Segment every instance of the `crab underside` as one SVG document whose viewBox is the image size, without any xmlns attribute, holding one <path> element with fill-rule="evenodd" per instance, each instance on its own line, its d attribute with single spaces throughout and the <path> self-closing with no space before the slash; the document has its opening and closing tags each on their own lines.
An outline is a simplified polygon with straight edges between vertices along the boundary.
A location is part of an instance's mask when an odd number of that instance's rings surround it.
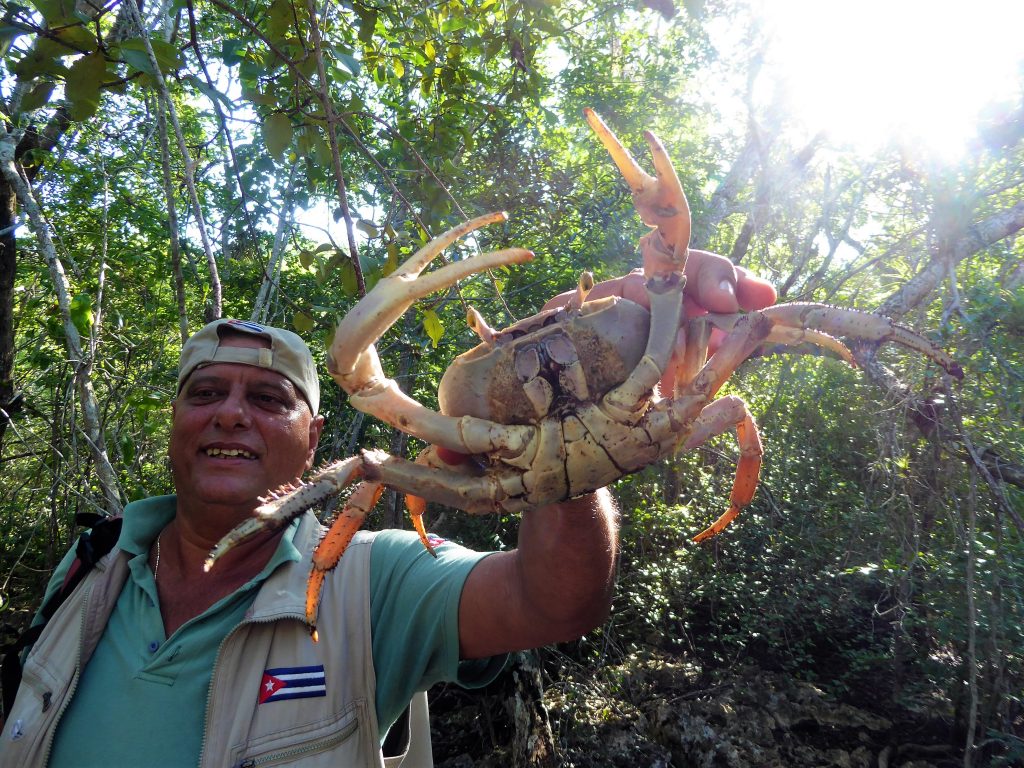
<svg viewBox="0 0 1024 768">
<path fill-rule="evenodd" d="M 639 214 L 655 230 L 640 240 L 650 310 L 618 297 L 586 301 L 593 279 L 585 273 L 568 305 L 541 313 L 500 331 L 491 329 L 473 308 L 468 317 L 482 344 L 458 357 L 444 374 L 438 394 L 440 412 L 431 411 L 405 395 L 382 370 L 374 344 L 415 301 L 475 273 L 532 259 L 532 252 L 518 248 L 480 254 L 422 274 L 429 263 L 456 240 L 485 225 L 504 220 L 504 213 L 486 214 L 454 228 L 431 241 L 392 274 L 380 280 L 340 323 L 328 356 L 331 375 L 350 396 L 352 405 L 429 444 L 413 462 L 371 449 L 320 468 L 301 485 L 273 491 L 254 515 L 228 534 L 211 553 L 206 568 L 231 547 L 265 529 L 280 526 L 358 482 L 314 554 L 307 601 L 307 621 L 314 636 L 319 597 L 325 573 L 334 567 L 386 485 L 405 493 L 414 526 L 427 550 L 433 551 L 421 520 L 427 499 L 475 514 L 517 512 L 594 491 L 681 449 L 689 450 L 730 429 L 736 429 L 740 457 L 727 511 L 693 539 L 700 542 L 722 531 L 754 497 L 763 452 L 757 426 L 746 404 L 737 396 L 715 397 L 734 370 L 763 343 L 813 344 L 830 350 L 852 364 L 854 358 L 838 336 L 879 344 L 891 340 L 929 357 L 953 376 L 963 376 L 958 365 L 926 338 L 879 315 L 810 303 L 784 304 L 745 314 L 711 314 L 682 323 L 685 353 L 673 356 L 681 321 L 690 220 L 688 204 L 672 165 L 658 138 L 646 133 L 657 175 L 647 175 L 592 110 L 586 117 L 631 187 Z M 708 341 L 713 325 L 727 333 L 715 352 L 708 358 Z M 673 392 L 660 392 L 657 385 L 673 365 Z M 441 456 L 466 455 L 474 460 L 451 465 Z"/>
</svg>

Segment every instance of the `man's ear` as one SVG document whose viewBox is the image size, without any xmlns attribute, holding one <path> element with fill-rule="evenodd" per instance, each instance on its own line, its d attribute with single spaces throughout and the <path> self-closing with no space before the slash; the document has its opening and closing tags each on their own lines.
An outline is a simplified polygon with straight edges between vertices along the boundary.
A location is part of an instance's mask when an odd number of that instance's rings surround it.
<svg viewBox="0 0 1024 768">
<path fill-rule="evenodd" d="M 305 469 L 311 469 L 314 463 L 316 449 L 317 449 L 322 432 L 324 423 L 324 417 L 319 415 L 312 418 L 309 427 L 309 447 Z"/>
</svg>

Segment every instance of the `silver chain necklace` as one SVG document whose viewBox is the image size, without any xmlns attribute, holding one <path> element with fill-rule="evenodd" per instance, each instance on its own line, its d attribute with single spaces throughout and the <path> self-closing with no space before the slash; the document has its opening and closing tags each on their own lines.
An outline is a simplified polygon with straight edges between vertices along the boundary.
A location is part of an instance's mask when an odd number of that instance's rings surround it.
<svg viewBox="0 0 1024 768">
<path fill-rule="evenodd" d="M 156 582 L 158 575 L 160 564 L 161 553 L 160 540 L 162 536 L 162 530 L 156 539 L 156 553 L 154 566 L 153 570 L 154 582 Z"/>
</svg>

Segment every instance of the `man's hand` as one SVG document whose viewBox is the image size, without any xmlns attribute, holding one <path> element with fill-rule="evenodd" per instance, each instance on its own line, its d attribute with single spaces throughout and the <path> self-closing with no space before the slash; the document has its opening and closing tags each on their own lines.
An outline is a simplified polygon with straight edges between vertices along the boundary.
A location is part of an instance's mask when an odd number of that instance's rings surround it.
<svg viewBox="0 0 1024 768">
<path fill-rule="evenodd" d="M 687 317 L 694 317 L 708 312 L 729 313 L 762 309 L 776 303 L 776 292 L 771 283 L 752 275 L 745 268 L 735 266 L 725 257 L 705 251 L 690 249 L 685 272 L 687 278 L 685 304 Z M 588 300 L 618 295 L 646 307 L 648 303 L 642 270 L 637 269 L 624 276 L 597 283 L 588 295 Z M 553 298 L 544 305 L 544 310 L 565 305 L 576 291 L 569 291 Z"/>
<path fill-rule="evenodd" d="M 617 513 L 606 489 L 530 511 L 521 518 L 518 549 L 494 554 L 478 563 L 467 580 L 460 603 L 460 650 L 462 658 L 475 658 L 548 644 L 582 636 L 605 620 L 611 601 L 617 545 L 618 526 Z M 690 249 L 686 270 L 686 317 L 694 317 L 708 312 L 729 313 L 762 309 L 776 302 L 774 286 L 715 254 Z M 644 275 L 641 270 L 595 285 L 587 299 L 617 295 L 648 307 Z M 565 305 L 576 292 L 569 292 L 550 300 L 544 309 Z M 447 462 L 458 463 L 461 454 L 438 451 Z M 718 342 L 712 338 L 712 350 Z"/>
<path fill-rule="evenodd" d="M 605 622 L 611 604 L 618 539 L 618 513 L 606 488 L 596 492 L 525 512 L 520 523 L 518 549 L 492 554 L 475 565 L 465 584 L 461 598 L 459 615 L 460 655 L 462 659 L 479 658 L 576 639 Z"/>
<path fill-rule="evenodd" d="M 691 318 L 712 312 L 724 314 L 758 310 L 773 305 L 777 297 L 774 285 L 751 274 L 745 268 L 735 266 L 725 257 L 706 251 L 690 249 L 685 271 L 686 281 L 684 305 L 684 317 Z M 587 296 L 588 300 L 614 296 L 622 297 L 645 307 L 649 306 L 643 270 L 637 269 L 624 276 L 597 283 Z M 563 306 L 575 295 L 575 290 L 556 296 L 544 305 L 545 310 Z M 712 332 L 708 353 L 713 355 L 725 334 L 716 328 Z M 671 376 L 676 366 L 670 362 L 666 376 L 662 383 L 662 392 L 672 392 Z M 677 337 L 677 355 L 682 351 L 682 339 Z"/>
</svg>

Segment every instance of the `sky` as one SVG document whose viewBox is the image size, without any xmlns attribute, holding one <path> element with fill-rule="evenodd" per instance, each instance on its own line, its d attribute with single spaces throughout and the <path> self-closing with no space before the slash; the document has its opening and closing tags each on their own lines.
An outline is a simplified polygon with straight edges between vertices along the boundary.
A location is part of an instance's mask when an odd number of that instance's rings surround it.
<svg viewBox="0 0 1024 768">
<path fill-rule="evenodd" d="M 846 0 L 752 0 L 753 11 L 762 19 L 771 42 L 760 85 L 767 90 L 784 86 L 792 116 L 811 132 L 826 128 L 834 140 L 868 151 L 896 135 L 940 159 L 956 159 L 974 135 L 980 109 L 993 102 L 1020 105 L 1024 78 L 1024 0 L 978 0 L 951 2 L 944 0 Z M 730 45 L 727 30 L 719 30 L 719 40 Z"/>
</svg>

